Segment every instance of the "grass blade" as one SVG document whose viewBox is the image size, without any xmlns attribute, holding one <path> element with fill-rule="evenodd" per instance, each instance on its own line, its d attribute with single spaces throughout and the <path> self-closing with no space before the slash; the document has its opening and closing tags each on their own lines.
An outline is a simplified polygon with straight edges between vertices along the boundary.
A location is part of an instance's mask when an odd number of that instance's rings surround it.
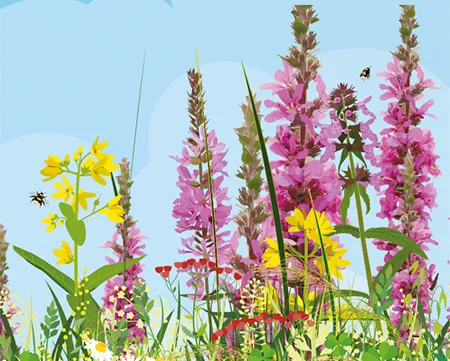
<svg viewBox="0 0 450 361">
<path fill-rule="evenodd" d="M 242 66 L 252 108 L 257 129 L 266 178 L 268 186 L 276 232 L 279 253 L 283 287 L 284 307 L 281 307 L 282 312 L 286 317 L 289 312 L 289 294 L 286 264 L 285 250 L 282 226 L 276 193 L 266 146 L 261 124 L 256 107 L 252 91 L 249 82 L 245 68 L 242 62 Z"/>
</svg>

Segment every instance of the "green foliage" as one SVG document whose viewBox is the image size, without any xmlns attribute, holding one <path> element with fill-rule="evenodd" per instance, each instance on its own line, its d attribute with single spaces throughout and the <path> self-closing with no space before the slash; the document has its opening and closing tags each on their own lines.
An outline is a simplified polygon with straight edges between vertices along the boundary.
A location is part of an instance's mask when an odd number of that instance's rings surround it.
<svg viewBox="0 0 450 361">
<path fill-rule="evenodd" d="M 68 293 L 72 293 L 74 289 L 74 284 L 72 279 L 47 262 L 35 255 L 16 246 L 12 248 L 23 258 L 29 263 L 46 274 L 48 276 L 63 289 Z"/>
<path fill-rule="evenodd" d="M 54 337 L 57 333 L 57 329 L 60 324 L 59 320 L 58 319 L 58 310 L 55 305 L 56 304 L 53 300 L 47 308 L 47 312 L 44 318 L 44 323 L 41 323 L 40 326 L 42 330 L 46 340 L 48 340 Z"/>
<path fill-rule="evenodd" d="M 398 348 L 393 345 L 391 345 L 387 342 L 382 342 L 376 347 L 378 348 L 370 347 L 367 351 L 363 353 L 362 357 L 362 361 L 378 361 L 391 360 L 396 357 L 397 357 L 398 353 Z"/>
<path fill-rule="evenodd" d="M 346 188 L 345 187 L 343 198 L 340 205 L 341 221 L 343 225 L 347 225 L 347 218 L 348 210 L 350 206 L 350 201 L 352 196 L 354 192 L 354 185 L 351 186 Z"/>
<path fill-rule="evenodd" d="M 40 361 L 40 360 L 39 356 L 35 353 L 32 353 L 28 351 L 24 351 L 20 356 L 20 361 Z"/>
<path fill-rule="evenodd" d="M 69 234 L 72 239 L 78 246 L 82 246 L 85 242 L 86 238 L 86 227 L 84 221 L 80 220 L 76 220 L 75 218 L 68 218 L 65 222 L 66 228 Z"/>
<path fill-rule="evenodd" d="M 275 355 L 275 350 L 270 347 L 268 344 L 262 346 L 262 349 L 253 349 L 248 359 L 248 361 L 269 361 L 273 360 L 273 356 Z"/>
<path fill-rule="evenodd" d="M 346 353 L 345 347 L 351 345 L 353 341 L 353 340 L 350 334 L 346 333 L 342 333 L 338 336 L 333 335 L 335 334 L 330 334 L 328 335 L 324 344 L 325 347 L 331 350 L 334 357 L 341 357 L 345 355 Z"/>
</svg>

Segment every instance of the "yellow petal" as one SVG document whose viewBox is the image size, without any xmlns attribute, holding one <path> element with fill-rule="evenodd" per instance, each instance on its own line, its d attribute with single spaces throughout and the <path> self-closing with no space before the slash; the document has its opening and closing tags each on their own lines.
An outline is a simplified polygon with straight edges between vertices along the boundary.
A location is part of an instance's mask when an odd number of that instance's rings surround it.
<svg viewBox="0 0 450 361">
<path fill-rule="evenodd" d="M 110 207 L 115 205 L 118 204 L 122 196 L 120 195 L 118 195 L 114 197 L 108 202 L 108 204 Z"/>
</svg>

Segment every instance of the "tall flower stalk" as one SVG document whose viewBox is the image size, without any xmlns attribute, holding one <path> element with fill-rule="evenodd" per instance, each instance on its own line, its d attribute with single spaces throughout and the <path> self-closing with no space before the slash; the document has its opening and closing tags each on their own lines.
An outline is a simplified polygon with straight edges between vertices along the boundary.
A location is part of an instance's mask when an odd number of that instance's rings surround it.
<svg viewBox="0 0 450 361">
<path fill-rule="evenodd" d="M 436 164 L 438 157 L 434 152 L 435 142 L 430 131 L 419 127 L 426 115 L 433 116 L 427 113 L 429 108 L 433 105 L 433 100 L 417 105 L 426 89 L 435 89 L 434 81 L 424 78 L 423 70 L 419 65 L 420 57 L 416 50 L 418 43 L 417 35 L 413 33 L 418 26 L 413 5 L 403 5 L 400 21 L 400 32 L 402 43 L 393 55 L 393 61 L 387 65 L 387 71 L 377 74 L 385 78 L 386 83 L 379 87 L 385 91 L 381 96 L 380 100 L 389 100 L 388 108 L 382 117 L 390 126 L 382 131 L 380 173 L 378 174 L 380 187 L 387 187 L 382 190 L 381 209 L 379 217 L 388 219 L 389 225 L 407 235 L 424 250 L 428 250 L 428 244 L 438 244 L 431 238 L 432 234 L 428 223 L 431 217 L 428 211 L 437 206 L 435 202 L 436 190 L 430 182 L 430 176 L 439 176 L 441 173 Z M 429 287 L 433 283 L 434 265 L 429 265 L 426 260 L 416 254 L 411 254 L 393 279 L 393 308 L 392 321 L 399 326 L 403 336 L 407 331 L 407 326 L 402 324 L 403 314 L 407 310 L 403 300 L 405 294 L 413 295 L 413 307 L 420 298 L 425 313 L 429 311 L 430 292 Z M 385 262 L 392 258 L 399 250 L 395 245 L 381 240 L 375 240 L 375 244 L 379 249 L 387 251 Z M 411 272 L 410 268 L 415 264 L 420 272 Z M 414 284 L 420 284 L 416 292 Z M 420 277 L 421 272 L 424 276 Z"/>
<path fill-rule="evenodd" d="M 255 249 L 255 242 L 258 242 L 262 232 L 260 224 L 270 215 L 266 211 L 266 204 L 260 200 L 263 182 L 262 174 L 263 168 L 260 158 L 260 148 L 254 116 L 249 97 L 247 97 L 246 104 L 242 104 L 241 107 L 244 114 L 244 124 L 239 128 L 235 129 L 242 147 L 242 163 L 236 177 L 243 179 L 246 186 L 239 189 L 238 201 L 244 208 L 236 217 L 236 221 L 240 235 L 246 238 L 248 253 L 248 257 L 250 261 L 256 261 L 258 258 Z M 260 110 L 261 102 L 256 100 L 255 104 L 258 115 L 258 119 L 261 119 Z"/>
<path fill-rule="evenodd" d="M 114 254 L 117 258 L 117 262 L 110 257 L 105 258 L 110 264 L 123 263 L 124 269 L 122 276 L 117 276 L 108 280 L 105 286 L 105 290 L 103 309 L 108 309 L 111 313 L 116 321 L 126 318 L 129 332 L 127 337 L 131 340 L 136 340 L 136 336 L 142 342 L 144 338 L 145 334 L 144 326 L 140 324 L 133 302 L 133 292 L 137 282 L 143 284 L 144 280 L 140 275 L 143 270 L 143 265 L 137 263 L 126 269 L 126 262 L 134 258 L 144 256 L 145 245 L 143 240 L 148 238 L 141 234 L 139 229 L 136 227 L 136 223 L 130 213 L 131 209 L 131 187 L 133 183 L 131 179 L 130 163 L 125 156 L 120 163 L 120 173 L 117 177 L 119 187 L 118 191 L 121 197 L 119 203 L 124 212 L 123 217 L 124 221 L 116 224 L 117 230 L 113 236 L 112 240 L 105 243 L 104 248 L 109 248 L 113 250 Z"/>
<path fill-rule="evenodd" d="M 337 152 L 341 153 L 338 172 L 346 159 L 350 160 L 348 169 L 340 174 L 340 179 L 343 183 L 344 197 L 340 207 L 343 224 L 347 223 L 347 213 L 351 197 L 355 199 L 358 221 L 359 235 L 361 243 L 367 282 L 370 291 L 372 283 L 372 275 L 365 233 L 364 215 L 362 202 L 366 202 L 367 214 L 370 210 L 370 201 L 365 188 L 372 179 L 365 160 L 371 161 L 372 165 L 378 165 L 374 153 L 374 148 L 379 146 L 376 135 L 370 130 L 370 126 L 376 118 L 374 114 L 367 109 L 367 103 L 372 99 L 370 97 L 361 102 L 357 102 L 356 93 L 353 87 L 342 83 L 330 93 L 330 112 L 331 124 L 322 126 L 321 136 L 322 142 L 327 149 L 322 158 L 323 160 L 334 159 Z M 358 114 L 359 110 L 371 117 L 367 122 L 358 122 Z M 363 164 L 357 167 L 355 158 L 361 160 Z"/>
<path fill-rule="evenodd" d="M 303 253 L 303 269 L 317 269 L 316 262 L 320 254 L 313 256 L 315 246 L 304 233 L 289 233 L 289 225 L 285 220 L 295 209 L 302 210 L 307 214 L 312 210 L 312 203 L 307 192 L 311 192 L 312 200 L 318 212 L 323 212 L 337 224 L 339 220 L 339 208 L 341 196 L 341 184 L 334 164 L 317 158 L 325 148 L 316 130 L 328 110 L 328 98 L 323 80 L 318 73 L 321 61 L 313 54 L 317 46 L 316 34 L 309 27 L 319 20 L 311 6 L 294 6 L 292 13 L 294 17 L 292 25 L 293 33 L 297 44 L 289 49 L 289 56 L 282 57 L 285 70 L 278 70 L 275 74 L 276 83 L 263 85 L 261 89 L 269 89 L 279 97 L 280 101 L 265 100 L 266 107 L 276 109 L 265 117 L 266 122 L 285 121 L 277 129 L 275 137 L 269 140 L 270 148 L 281 159 L 271 162 L 272 169 L 285 237 L 293 241 L 296 249 Z M 313 100 L 308 100 L 308 90 L 314 80 L 319 97 Z M 308 285 L 305 281 L 303 296 L 307 294 Z"/>
</svg>

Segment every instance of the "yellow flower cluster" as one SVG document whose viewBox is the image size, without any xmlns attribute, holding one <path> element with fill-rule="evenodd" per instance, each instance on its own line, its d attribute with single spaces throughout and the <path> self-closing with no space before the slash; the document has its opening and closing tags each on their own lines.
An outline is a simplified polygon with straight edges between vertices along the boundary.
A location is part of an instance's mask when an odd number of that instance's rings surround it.
<svg viewBox="0 0 450 361">
<path fill-rule="evenodd" d="M 320 240 L 319 231 L 325 246 L 325 251 L 327 256 L 328 266 L 331 274 L 342 280 L 343 278 L 340 269 L 351 264 L 350 261 L 341 258 L 348 250 L 338 246 L 338 242 L 333 241 L 328 235 L 334 232 L 334 228 L 324 213 L 315 211 L 318 220 L 317 224 L 314 213 L 314 210 L 311 210 L 308 215 L 296 208 L 293 216 L 286 217 L 287 223 L 291 226 L 288 231 L 292 233 L 297 232 L 304 231 L 307 238 L 313 241 L 320 247 Z M 265 238 L 269 246 L 262 256 L 266 262 L 264 267 L 273 268 L 280 265 L 280 259 L 278 245 L 276 241 L 269 238 Z M 319 257 L 313 261 L 321 273 L 325 273 L 325 268 L 323 258 Z M 316 227 L 318 222 L 319 227 Z"/>
</svg>

